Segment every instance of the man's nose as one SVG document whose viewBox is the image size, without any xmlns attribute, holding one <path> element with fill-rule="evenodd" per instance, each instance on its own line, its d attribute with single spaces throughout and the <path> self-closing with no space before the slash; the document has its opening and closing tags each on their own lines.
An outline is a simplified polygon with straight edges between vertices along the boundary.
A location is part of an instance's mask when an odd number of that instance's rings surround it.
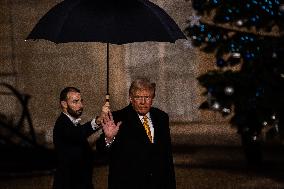
<svg viewBox="0 0 284 189">
<path fill-rule="evenodd" d="M 83 106 L 83 102 L 79 102 L 79 107 L 82 108 L 83 108 L 84 104 Z"/>
<path fill-rule="evenodd" d="M 146 98 L 144 97 L 142 97 L 141 102 L 141 104 L 145 104 L 146 100 Z"/>
</svg>

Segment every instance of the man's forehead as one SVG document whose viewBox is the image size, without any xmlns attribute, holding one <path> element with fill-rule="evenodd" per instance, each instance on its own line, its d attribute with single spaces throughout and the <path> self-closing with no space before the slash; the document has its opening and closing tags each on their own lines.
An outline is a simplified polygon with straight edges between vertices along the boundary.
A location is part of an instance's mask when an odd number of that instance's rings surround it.
<svg viewBox="0 0 284 189">
<path fill-rule="evenodd" d="M 151 94 L 151 90 L 149 89 L 141 89 L 134 91 L 134 95 L 146 95 L 144 94 L 149 95 Z"/>
<path fill-rule="evenodd" d="M 81 94 L 80 93 L 71 91 L 72 92 L 68 92 L 67 97 L 70 98 L 80 98 L 81 96 Z"/>
</svg>

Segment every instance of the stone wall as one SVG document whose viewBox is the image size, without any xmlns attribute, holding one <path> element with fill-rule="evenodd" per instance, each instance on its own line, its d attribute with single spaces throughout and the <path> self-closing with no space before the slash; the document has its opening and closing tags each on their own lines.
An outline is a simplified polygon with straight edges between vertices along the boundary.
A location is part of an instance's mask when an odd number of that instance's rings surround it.
<svg viewBox="0 0 284 189">
<path fill-rule="evenodd" d="M 51 42 L 42 40 L 36 41 L 25 41 L 26 37 L 40 18 L 52 7 L 61 1 L 55 0 L 12 0 L 0 0 L 0 63 L 1 67 L 0 74 L 1 81 L 12 85 L 22 93 L 30 95 L 29 108 L 33 124 L 38 136 L 42 136 L 42 141 L 48 144 L 52 143 L 52 130 L 55 119 L 60 112 L 58 97 L 61 89 L 66 86 L 75 86 L 81 89 L 85 102 L 83 121 L 91 118 L 98 114 L 100 107 L 104 102 L 104 96 L 106 92 L 106 44 L 100 43 L 77 43 L 55 44 Z M 186 123 L 195 122 L 215 124 L 223 120 L 216 114 L 201 111 L 197 109 L 202 99 L 201 94 L 203 89 L 198 84 L 196 78 L 199 74 L 208 69 L 214 64 L 212 58 L 193 48 L 188 40 L 180 40 L 173 44 L 149 42 L 145 43 L 136 43 L 124 45 L 110 45 L 110 89 L 112 110 L 118 109 L 128 104 L 128 88 L 132 79 L 140 75 L 151 77 L 157 84 L 157 95 L 155 101 L 155 106 L 159 107 L 169 113 L 172 122 L 182 122 Z M 188 19 L 191 14 L 190 8 L 191 2 L 184 0 L 152 0 L 165 10 L 184 31 Z M 0 86 L 0 93 L 1 106 L 0 113 L 16 123 L 21 113 L 21 107 L 17 100 L 6 87 Z"/>
</svg>

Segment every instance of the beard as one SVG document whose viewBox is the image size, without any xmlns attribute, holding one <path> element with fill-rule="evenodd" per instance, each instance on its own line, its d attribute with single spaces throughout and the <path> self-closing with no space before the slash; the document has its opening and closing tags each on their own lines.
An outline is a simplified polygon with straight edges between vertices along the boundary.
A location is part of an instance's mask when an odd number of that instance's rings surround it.
<svg viewBox="0 0 284 189">
<path fill-rule="evenodd" d="M 83 111 L 83 108 L 79 108 L 81 109 L 74 111 L 76 110 L 71 109 L 68 105 L 67 110 L 67 111 L 69 114 L 70 115 L 75 118 L 77 119 L 78 118 L 82 115 Z"/>
</svg>

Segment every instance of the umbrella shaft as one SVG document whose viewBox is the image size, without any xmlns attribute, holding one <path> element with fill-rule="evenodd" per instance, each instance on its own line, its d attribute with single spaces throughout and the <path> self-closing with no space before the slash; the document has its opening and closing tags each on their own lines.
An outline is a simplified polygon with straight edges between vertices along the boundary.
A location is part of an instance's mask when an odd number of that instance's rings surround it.
<svg viewBox="0 0 284 189">
<path fill-rule="evenodd" d="M 109 95 L 109 43 L 107 43 L 107 95 Z"/>
</svg>

